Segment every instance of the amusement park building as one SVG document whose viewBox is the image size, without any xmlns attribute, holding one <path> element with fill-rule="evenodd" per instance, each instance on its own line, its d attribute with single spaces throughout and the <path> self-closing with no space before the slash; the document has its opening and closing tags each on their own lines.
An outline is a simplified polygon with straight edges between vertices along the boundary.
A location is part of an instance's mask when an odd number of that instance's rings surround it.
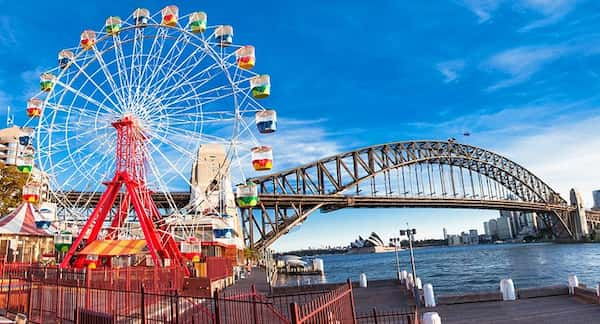
<svg viewBox="0 0 600 324">
<path fill-rule="evenodd" d="M 225 175 L 222 170 L 230 170 L 224 146 L 220 144 L 202 144 L 198 150 L 196 160 L 193 164 L 191 172 L 191 202 L 193 207 L 193 215 L 189 215 L 190 221 L 196 229 L 198 237 L 202 242 L 203 254 L 209 256 L 218 256 L 233 255 L 233 250 L 237 250 L 238 262 L 241 262 L 244 245 L 242 234 L 241 221 L 238 214 L 229 171 Z"/>
</svg>

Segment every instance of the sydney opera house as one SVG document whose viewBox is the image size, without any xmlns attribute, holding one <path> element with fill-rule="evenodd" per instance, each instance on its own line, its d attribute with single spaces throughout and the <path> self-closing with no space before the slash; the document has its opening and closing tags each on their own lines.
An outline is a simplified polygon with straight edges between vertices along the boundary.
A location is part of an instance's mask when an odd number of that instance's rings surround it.
<svg viewBox="0 0 600 324">
<path fill-rule="evenodd" d="M 350 243 L 350 248 L 347 253 L 378 253 L 394 251 L 394 247 L 386 245 L 378 234 L 373 231 L 367 239 L 363 239 L 360 235 L 356 241 Z"/>
</svg>

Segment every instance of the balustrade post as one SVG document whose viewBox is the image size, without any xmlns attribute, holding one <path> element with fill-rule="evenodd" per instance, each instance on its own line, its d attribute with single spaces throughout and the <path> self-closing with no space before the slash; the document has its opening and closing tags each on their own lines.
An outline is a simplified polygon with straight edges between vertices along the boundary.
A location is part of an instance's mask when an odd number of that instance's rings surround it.
<svg viewBox="0 0 600 324">
<path fill-rule="evenodd" d="M 255 285 L 253 283 L 252 288 L 252 294 L 253 312 L 253 316 L 254 322 L 255 324 L 259 324 L 258 318 L 257 305 L 257 294 Z"/>
<path fill-rule="evenodd" d="M 377 312 L 375 306 L 372 311 L 373 314 L 374 324 L 378 324 L 377 316 Z"/>
<path fill-rule="evenodd" d="M 352 289 L 352 284 L 350 278 L 348 278 L 347 281 L 347 283 L 349 291 L 350 300 L 350 304 L 352 315 L 352 323 L 355 324 L 356 324 L 356 317 L 354 299 Z"/>
<path fill-rule="evenodd" d="M 175 292 L 175 323 L 179 323 L 179 294 L 177 290 Z"/>
<path fill-rule="evenodd" d="M 141 285 L 140 292 L 140 304 L 141 324 L 145 324 L 146 322 L 145 302 L 145 296 L 144 287 L 145 286 Z M 127 294 L 131 293 L 129 292 L 125 293 Z"/>
<path fill-rule="evenodd" d="M 291 322 L 293 324 L 300 324 L 300 317 L 298 305 L 298 304 L 294 302 L 290 304 L 290 308 Z"/>
<path fill-rule="evenodd" d="M 214 299 L 213 297 L 214 302 L 214 306 L 215 324 L 221 324 L 221 315 L 219 303 L 219 299 L 218 290 L 215 290 L 214 293 Z M 209 285 L 209 290 L 210 288 L 210 283 Z"/>
<path fill-rule="evenodd" d="M 10 271 L 8 274 L 8 286 L 6 302 L 6 313 L 10 312 L 9 311 L 10 302 L 11 284 L 11 276 L 12 278 Z"/>
</svg>

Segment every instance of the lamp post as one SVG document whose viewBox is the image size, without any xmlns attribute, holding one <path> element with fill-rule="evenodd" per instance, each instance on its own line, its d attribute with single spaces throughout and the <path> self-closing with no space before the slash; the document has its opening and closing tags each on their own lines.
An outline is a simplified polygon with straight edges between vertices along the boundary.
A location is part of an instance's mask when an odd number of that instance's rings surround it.
<svg viewBox="0 0 600 324">
<path fill-rule="evenodd" d="M 413 291 L 415 302 L 416 307 L 420 306 L 419 305 L 419 299 L 418 288 L 416 284 L 416 270 L 413 249 L 413 244 L 414 236 L 416 233 L 416 229 L 410 229 L 407 222 L 407 230 L 400 230 L 400 236 L 408 236 L 410 255 L 410 259 L 412 271 L 413 287 Z"/>
<path fill-rule="evenodd" d="M 398 253 L 398 244 L 400 244 L 400 237 L 393 237 L 395 238 L 390 238 L 390 243 L 394 245 L 395 251 L 396 262 L 397 274 L 397 279 L 399 280 L 401 279 L 400 274 L 399 258 Z"/>
</svg>

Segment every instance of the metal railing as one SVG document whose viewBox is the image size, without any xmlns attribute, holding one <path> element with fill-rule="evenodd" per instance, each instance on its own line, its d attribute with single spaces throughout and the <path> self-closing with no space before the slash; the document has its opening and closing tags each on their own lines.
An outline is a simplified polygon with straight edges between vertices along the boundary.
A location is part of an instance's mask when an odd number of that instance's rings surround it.
<svg viewBox="0 0 600 324">
<path fill-rule="evenodd" d="M 416 324 L 415 320 L 416 316 L 414 312 L 409 309 L 397 311 L 379 311 L 374 307 L 371 312 L 357 314 L 356 319 L 356 324 Z"/>
<path fill-rule="evenodd" d="M 310 323 L 350 323 L 355 324 L 356 320 L 353 294 L 352 291 L 352 285 L 349 280 L 346 284 L 320 297 L 305 304 L 301 305 L 294 303 L 290 304 L 291 323 L 295 324 Z"/>
</svg>

